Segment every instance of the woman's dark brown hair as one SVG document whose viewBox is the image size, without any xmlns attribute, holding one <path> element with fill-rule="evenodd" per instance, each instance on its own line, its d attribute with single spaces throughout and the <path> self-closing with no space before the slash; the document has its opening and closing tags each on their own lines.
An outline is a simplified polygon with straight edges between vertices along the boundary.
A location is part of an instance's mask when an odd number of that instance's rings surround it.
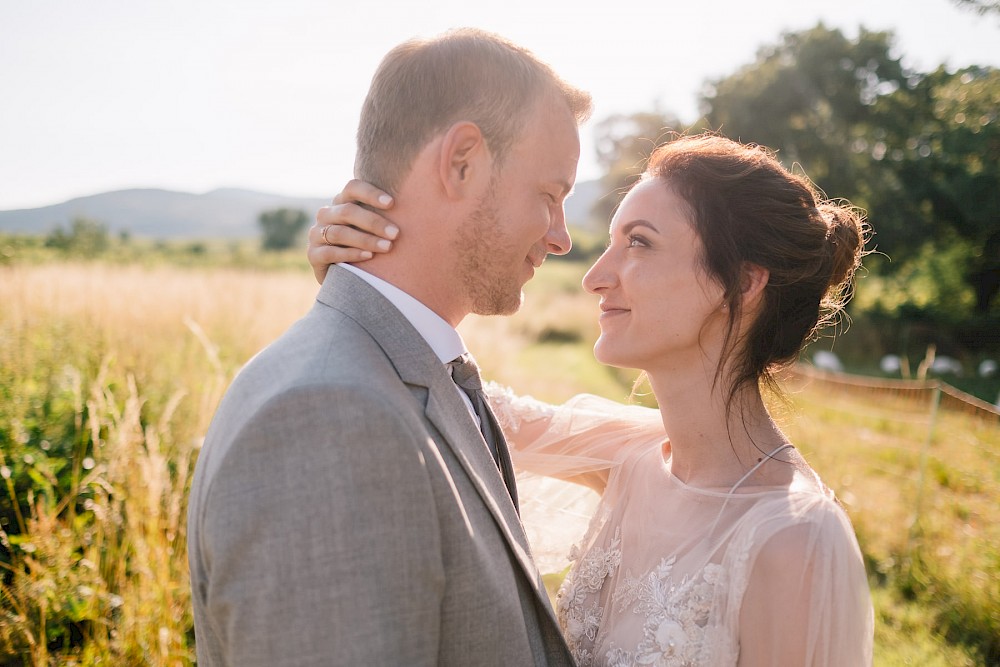
<svg viewBox="0 0 1000 667">
<path fill-rule="evenodd" d="M 742 387 L 763 384 L 775 388 L 774 373 L 797 358 L 801 349 L 822 327 L 835 321 L 850 296 L 855 270 L 859 267 L 868 232 L 863 213 L 847 204 L 821 200 L 808 178 L 787 171 L 768 149 L 746 145 L 712 134 L 678 138 L 656 149 L 647 164 L 646 177 L 659 178 L 688 204 L 693 223 L 704 248 L 703 262 L 708 275 L 722 286 L 728 313 L 728 327 L 716 381 L 726 375 L 730 403 Z M 742 337 L 738 335 L 745 268 L 749 263 L 769 270 L 758 315 Z"/>
</svg>

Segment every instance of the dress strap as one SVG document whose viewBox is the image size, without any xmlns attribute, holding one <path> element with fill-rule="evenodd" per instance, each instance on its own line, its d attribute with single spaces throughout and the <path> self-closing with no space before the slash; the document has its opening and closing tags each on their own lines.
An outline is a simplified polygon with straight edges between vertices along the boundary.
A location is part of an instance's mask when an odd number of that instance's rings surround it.
<svg viewBox="0 0 1000 667">
<path fill-rule="evenodd" d="M 789 442 L 774 449 L 759 461 L 732 486 L 728 493 L 731 494 L 738 488 L 755 472 L 766 462 L 782 451 L 794 447 Z"/>
<path fill-rule="evenodd" d="M 777 454 L 786 449 L 793 448 L 793 444 L 787 443 L 777 447 L 759 461 L 733 485 L 727 494 L 719 511 L 715 519 L 712 524 L 708 534 L 710 538 L 714 533 L 720 519 L 727 506 L 730 499 L 735 491 L 755 472 L 767 461 L 771 459 Z"/>
</svg>

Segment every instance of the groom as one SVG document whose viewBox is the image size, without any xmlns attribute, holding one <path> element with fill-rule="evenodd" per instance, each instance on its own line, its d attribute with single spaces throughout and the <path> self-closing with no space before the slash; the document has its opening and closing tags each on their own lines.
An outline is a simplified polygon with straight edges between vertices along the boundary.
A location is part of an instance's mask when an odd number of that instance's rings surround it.
<svg viewBox="0 0 1000 667">
<path fill-rule="evenodd" d="M 189 553 L 199 665 L 506 665 L 572 665 L 519 521 L 507 450 L 491 415 L 464 386 L 478 379 L 461 339 L 454 327 L 468 314 L 509 314 L 519 309 L 523 286 L 549 253 L 564 254 L 571 248 L 562 206 L 575 178 L 579 149 L 578 126 L 590 113 L 590 96 L 566 84 L 527 51 L 489 33 L 462 29 L 431 40 L 406 42 L 387 54 L 375 75 L 361 114 L 355 175 L 394 194 L 393 220 L 404 232 L 393 251 L 364 263 L 364 271 L 349 265 L 331 267 L 311 312 L 250 362 L 234 380 L 208 432 L 193 481 L 189 507 Z"/>
</svg>

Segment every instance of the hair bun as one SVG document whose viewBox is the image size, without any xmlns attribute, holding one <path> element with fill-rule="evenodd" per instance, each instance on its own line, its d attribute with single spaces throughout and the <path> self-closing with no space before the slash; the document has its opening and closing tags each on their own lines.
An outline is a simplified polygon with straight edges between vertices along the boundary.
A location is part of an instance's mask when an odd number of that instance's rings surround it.
<svg viewBox="0 0 1000 667">
<path fill-rule="evenodd" d="M 864 214 L 862 210 L 832 202 L 827 202 L 817 207 L 827 226 L 826 242 L 830 260 L 830 276 L 828 286 L 832 288 L 840 286 L 852 279 L 855 271 L 860 266 L 867 230 Z"/>
</svg>

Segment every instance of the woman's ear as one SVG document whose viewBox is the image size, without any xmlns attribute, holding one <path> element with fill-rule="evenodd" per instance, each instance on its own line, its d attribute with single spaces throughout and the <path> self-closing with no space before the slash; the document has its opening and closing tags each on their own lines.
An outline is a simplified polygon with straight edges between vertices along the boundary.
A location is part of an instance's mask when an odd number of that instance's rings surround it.
<svg viewBox="0 0 1000 667">
<path fill-rule="evenodd" d="M 460 199 L 473 193 L 478 197 L 480 188 L 479 181 L 484 177 L 488 178 L 492 170 L 492 161 L 480 128 L 474 123 L 464 121 L 452 125 L 444 135 L 440 147 L 438 173 L 444 190 L 449 198 Z"/>
<path fill-rule="evenodd" d="M 743 304 L 744 309 L 754 308 L 761 298 L 769 280 L 769 270 L 761 266 L 746 261 L 742 266 L 741 288 Z"/>
</svg>

